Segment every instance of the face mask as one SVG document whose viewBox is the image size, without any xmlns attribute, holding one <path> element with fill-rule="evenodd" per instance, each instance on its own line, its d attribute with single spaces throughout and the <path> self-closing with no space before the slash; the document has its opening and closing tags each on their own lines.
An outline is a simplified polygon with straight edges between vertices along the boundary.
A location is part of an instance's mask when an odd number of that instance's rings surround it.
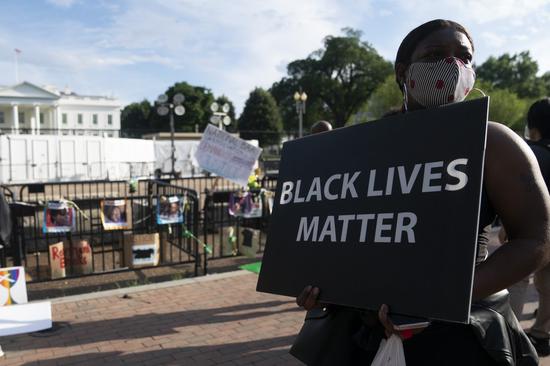
<svg viewBox="0 0 550 366">
<path fill-rule="evenodd" d="M 473 87 L 475 80 L 475 73 L 471 67 L 464 64 L 462 60 L 454 57 L 449 57 L 442 60 L 431 63 L 412 63 L 408 69 L 406 83 L 406 89 L 415 100 L 425 107 L 435 107 L 450 103 L 463 101 Z"/>
</svg>

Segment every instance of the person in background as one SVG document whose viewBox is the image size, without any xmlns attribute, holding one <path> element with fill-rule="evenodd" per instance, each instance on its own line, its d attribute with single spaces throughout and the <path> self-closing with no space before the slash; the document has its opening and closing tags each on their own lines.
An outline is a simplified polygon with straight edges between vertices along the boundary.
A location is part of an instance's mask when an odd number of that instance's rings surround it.
<svg viewBox="0 0 550 366">
<path fill-rule="evenodd" d="M 311 131 L 311 134 L 315 134 L 323 132 L 331 131 L 333 129 L 331 124 L 329 122 L 322 120 L 317 122 L 311 127 L 310 133 Z"/>
<path fill-rule="evenodd" d="M 550 187 L 550 98 L 547 97 L 537 101 L 531 106 L 528 112 L 526 133 L 528 138 L 527 142 L 531 148 L 538 162 L 543 177 L 547 187 Z M 528 332 L 529 338 L 533 344 L 539 356 L 546 356 L 550 355 L 550 264 L 542 269 L 534 273 L 534 283 L 539 296 L 539 305 L 536 315 L 535 323 Z M 518 319 L 523 312 L 523 308 L 529 280 L 529 276 L 509 288 L 511 305 Z M 505 230 L 501 230 L 499 234 L 499 238 L 502 243 L 507 241 Z"/>
</svg>

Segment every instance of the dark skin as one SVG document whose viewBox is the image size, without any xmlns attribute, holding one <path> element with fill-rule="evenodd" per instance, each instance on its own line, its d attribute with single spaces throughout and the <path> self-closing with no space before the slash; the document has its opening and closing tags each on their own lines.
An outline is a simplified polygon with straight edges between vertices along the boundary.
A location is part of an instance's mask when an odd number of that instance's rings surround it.
<svg viewBox="0 0 550 366">
<path fill-rule="evenodd" d="M 509 245 L 501 246 L 485 261 L 477 266 L 475 270 L 473 290 L 473 301 L 479 300 L 508 287 L 543 267 L 550 261 L 550 199 L 536 159 L 531 150 L 518 135 L 502 124 L 489 122 L 488 126 L 484 173 L 484 184 L 490 200 L 497 214 L 501 218 L 509 238 Z M 449 57 L 457 57 L 467 65 L 471 65 L 473 54 L 473 48 L 466 35 L 451 28 L 446 28 L 430 34 L 418 44 L 411 58 L 411 62 L 433 62 Z M 297 304 L 307 310 L 320 306 L 318 300 L 320 289 L 308 285 L 296 299 Z M 383 304 L 378 313 L 379 320 L 384 325 L 387 334 L 398 333 L 388 317 L 388 307 Z M 398 64 L 396 68 L 396 77 L 401 85 L 405 82 L 408 65 Z M 409 93 L 408 98 L 408 110 L 412 111 L 424 108 Z"/>
</svg>

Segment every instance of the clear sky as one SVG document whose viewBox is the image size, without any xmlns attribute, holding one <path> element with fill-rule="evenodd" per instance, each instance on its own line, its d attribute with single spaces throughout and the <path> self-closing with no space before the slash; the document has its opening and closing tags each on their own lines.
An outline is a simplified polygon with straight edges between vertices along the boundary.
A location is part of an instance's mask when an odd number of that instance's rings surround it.
<svg viewBox="0 0 550 366">
<path fill-rule="evenodd" d="M 136 0 L 1 0 L 0 5 L 0 85 L 15 84 L 14 47 L 22 50 L 19 60 L 19 79 L 42 85 L 50 84 L 61 88 L 68 87 L 79 94 L 114 95 L 125 104 L 147 98 L 151 101 L 175 82 L 184 81 L 209 88 L 218 96 L 224 93 L 234 102 L 239 113 L 252 88 L 257 86 L 266 88 L 284 76 L 288 62 L 306 57 L 313 51 L 322 47 L 323 38 L 328 35 L 338 35 L 343 27 L 351 27 L 363 31 L 363 39 L 371 43 L 383 57 L 393 61 L 398 45 L 407 32 L 421 23 L 436 18 L 454 19 L 468 28 L 473 36 L 476 50 L 475 61 L 480 65 L 488 56 L 529 50 L 539 65 L 540 72 L 550 71 L 550 0 L 440 0 L 436 1 L 394 0 Z"/>
</svg>

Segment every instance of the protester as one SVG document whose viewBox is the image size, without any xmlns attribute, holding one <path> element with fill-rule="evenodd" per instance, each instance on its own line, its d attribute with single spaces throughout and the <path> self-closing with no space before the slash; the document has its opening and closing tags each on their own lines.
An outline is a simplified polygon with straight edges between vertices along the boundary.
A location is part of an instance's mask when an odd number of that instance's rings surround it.
<svg viewBox="0 0 550 366">
<path fill-rule="evenodd" d="M 537 365 L 538 359 L 534 349 L 521 329 L 509 305 L 506 292 L 500 291 L 546 265 L 550 258 L 550 234 L 547 229 L 550 218 L 550 199 L 535 158 L 528 146 L 512 131 L 500 123 L 489 122 L 488 126 L 483 185 L 479 223 L 478 251 L 473 286 L 473 300 L 469 325 L 433 321 L 428 327 L 416 330 L 414 335 L 408 334 L 403 343 L 407 365 Z M 404 95 L 402 113 L 410 113 L 421 109 L 437 107 L 449 103 L 461 102 L 473 87 L 475 79 L 472 62 L 474 48 L 472 38 L 462 25 L 446 20 L 434 20 L 421 25 L 409 33 L 402 42 L 397 53 L 395 65 L 396 80 Z M 354 345 L 340 358 L 351 360 L 343 364 L 369 364 L 377 350 L 371 343 L 377 328 L 382 328 L 386 335 L 398 334 L 388 315 L 388 306 L 382 305 L 374 322 L 367 311 L 361 314 L 362 324 L 358 327 L 348 327 L 353 333 L 346 338 Z M 497 214 L 507 228 L 510 239 L 509 245 L 502 246 L 487 258 L 488 233 Z M 296 299 L 298 305 L 310 310 L 320 306 L 317 300 L 322 289 L 308 285 Z M 339 352 L 328 347 L 318 352 Z"/>
<path fill-rule="evenodd" d="M 528 142 L 536 157 L 538 162 L 547 187 L 550 187 L 550 98 L 544 98 L 534 103 L 529 109 L 527 119 Z M 534 283 L 539 295 L 539 307 L 536 314 L 535 322 L 528 334 L 531 341 L 535 347 L 539 356 L 546 356 L 550 355 L 550 264 L 541 269 L 534 274 Z M 510 288 L 510 300 L 515 313 L 519 317 L 522 313 L 525 300 L 526 291 L 529 284 L 529 277 L 525 278 Z M 505 231 L 501 230 L 501 242 L 506 241 Z"/>
</svg>

